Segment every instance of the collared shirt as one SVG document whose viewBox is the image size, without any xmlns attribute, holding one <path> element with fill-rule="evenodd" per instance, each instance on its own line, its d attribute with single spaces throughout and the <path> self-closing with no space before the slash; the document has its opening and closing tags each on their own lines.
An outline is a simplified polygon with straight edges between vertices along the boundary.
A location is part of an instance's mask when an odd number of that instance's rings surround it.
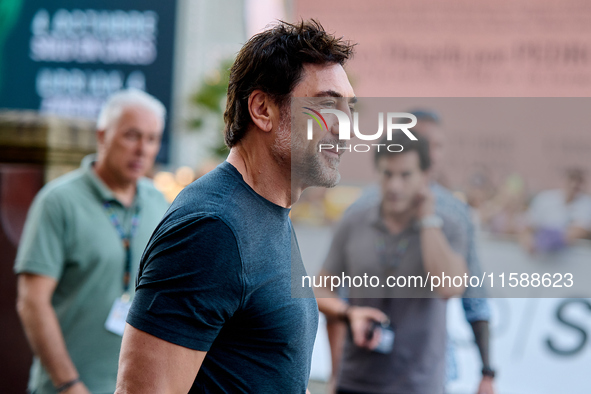
<svg viewBox="0 0 591 394">
<path fill-rule="evenodd" d="M 15 264 L 15 273 L 31 273 L 51 277 L 58 282 L 52 298 L 52 304 L 56 312 L 69 354 L 83 381 L 92 393 L 114 392 L 121 337 L 106 330 L 104 325 L 114 301 L 122 295 L 125 253 L 122 241 L 103 205 L 108 200 L 125 230 L 131 228 L 131 219 L 136 209 L 140 212 L 138 228 L 131 242 L 132 265 L 130 290 L 133 294 L 133 280 L 143 251 L 152 233 L 168 206 L 162 194 L 155 189 L 148 179 L 138 180 L 136 194 L 132 207 L 126 207 L 118 201 L 109 188 L 101 181 L 92 168 L 94 160 L 92 154 L 84 159 L 80 168 L 45 185 L 36 197 L 29 211 Z M 55 393 L 54 388 L 48 375 L 36 357 L 31 372 L 29 388 L 37 393 Z"/>
<path fill-rule="evenodd" d="M 469 207 L 457 198 L 446 188 L 435 182 L 431 182 L 430 188 L 435 198 L 435 209 L 437 215 L 445 216 L 457 226 L 458 231 L 465 232 L 468 244 L 465 253 L 460 254 L 465 260 L 470 274 L 480 277 L 482 273 L 477 249 L 476 234 Z M 490 320 L 490 307 L 486 298 L 478 298 L 487 296 L 482 288 L 468 288 L 464 294 L 462 302 L 466 315 L 467 321 L 472 322 L 482 320 Z M 380 198 L 380 193 L 378 185 L 373 185 L 364 189 L 361 197 L 352 204 L 347 210 L 344 215 L 345 216 L 368 204 L 377 202 Z"/>
<path fill-rule="evenodd" d="M 345 390 L 376 393 L 435 394 L 443 392 L 446 342 L 446 300 L 433 298 L 429 288 L 414 287 L 398 288 L 379 287 L 371 288 L 354 286 L 348 289 L 349 302 L 353 305 L 374 307 L 383 311 L 390 319 L 395 335 L 393 351 L 387 356 L 354 346 L 350 335 L 345 344 L 337 386 Z M 420 229 L 412 224 L 398 234 L 391 234 L 383 223 L 380 213 L 380 199 L 368 202 L 344 216 L 335 233 L 323 270 L 334 276 L 377 276 L 383 279 L 387 276 L 416 276 L 427 277 L 422 260 Z M 444 223 L 442 230 L 452 249 L 463 257 L 467 252 L 467 235 L 453 218 L 441 212 Z M 415 297 L 413 298 L 382 298 L 393 297 Z"/>
</svg>

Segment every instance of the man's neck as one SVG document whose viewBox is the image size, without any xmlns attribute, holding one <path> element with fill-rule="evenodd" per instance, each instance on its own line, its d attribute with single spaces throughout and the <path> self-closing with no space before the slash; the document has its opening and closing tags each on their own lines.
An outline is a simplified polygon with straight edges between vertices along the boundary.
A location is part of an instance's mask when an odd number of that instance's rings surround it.
<svg viewBox="0 0 591 394">
<path fill-rule="evenodd" d="M 414 218 L 414 212 L 408 211 L 401 213 L 390 213 L 381 211 L 382 220 L 385 225 L 391 234 L 398 234 L 405 230 L 411 223 Z"/>
<path fill-rule="evenodd" d="M 114 176 L 106 167 L 103 163 L 97 161 L 93 168 L 94 172 L 111 191 L 114 195 L 123 205 L 128 207 L 132 205 L 136 194 L 136 182 L 123 181 Z"/>
<path fill-rule="evenodd" d="M 286 208 L 290 208 L 292 204 L 292 192 L 290 163 L 286 163 L 282 166 L 277 164 L 276 160 L 268 150 L 259 144 L 250 144 L 247 149 L 241 143 L 231 148 L 227 161 L 235 167 L 242 176 L 245 182 L 259 195 L 275 204 Z M 245 141 L 246 145 L 250 142 Z"/>
</svg>

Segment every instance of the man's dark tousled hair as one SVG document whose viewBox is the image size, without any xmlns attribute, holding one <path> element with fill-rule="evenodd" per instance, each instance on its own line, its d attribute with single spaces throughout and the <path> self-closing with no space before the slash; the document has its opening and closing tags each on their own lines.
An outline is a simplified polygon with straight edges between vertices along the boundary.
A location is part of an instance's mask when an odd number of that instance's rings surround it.
<svg viewBox="0 0 591 394">
<path fill-rule="evenodd" d="M 293 89 L 302 77 L 304 63 L 317 64 L 333 63 L 343 65 L 352 56 L 354 44 L 326 32 L 320 23 L 312 19 L 294 24 L 281 21 L 275 26 L 252 37 L 240 50 L 230 72 L 226 109 L 224 114 L 225 128 L 225 143 L 230 148 L 238 143 L 243 137 L 251 121 L 248 105 L 248 98 L 253 91 L 259 89 L 268 94 L 278 106 L 283 107 L 287 104 Z"/>
<path fill-rule="evenodd" d="M 392 139 L 388 140 L 386 135 L 380 139 L 379 144 L 383 144 L 386 146 L 380 146 L 379 152 L 376 146 L 374 158 L 374 162 L 377 168 L 379 160 L 383 157 L 392 157 L 390 156 L 405 154 L 411 152 L 416 151 L 419 157 L 419 161 L 421 170 L 424 171 L 428 170 L 431 166 L 431 161 L 430 157 L 429 144 L 427 139 L 415 134 L 417 141 L 411 140 L 403 131 L 396 131 L 392 133 Z M 386 149 L 387 146 L 394 144 L 401 145 L 404 149 L 400 152 L 391 152 Z M 396 146 L 393 150 L 400 150 Z"/>
</svg>

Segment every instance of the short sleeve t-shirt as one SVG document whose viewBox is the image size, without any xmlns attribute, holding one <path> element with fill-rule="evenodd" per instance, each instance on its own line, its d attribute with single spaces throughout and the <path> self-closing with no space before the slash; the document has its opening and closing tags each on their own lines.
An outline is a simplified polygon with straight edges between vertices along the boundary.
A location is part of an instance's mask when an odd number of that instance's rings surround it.
<svg viewBox="0 0 591 394">
<path fill-rule="evenodd" d="M 318 323 L 318 308 L 310 289 L 309 298 L 291 298 L 291 264 L 304 269 L 287 209 L 274 204 L 259 195 L 245 183 L 241 175 L 231 164 L 224 162 L 213 171 L 191 184 L 180 193 L 156 230 L 143 255 L 138 275 L 136 293 L 127 321 L 136 328 L 172 343 L 192 349 L 208 352 L 190 392 L 305 393 L 309 375 L 312 351 Z"/>
</svg>

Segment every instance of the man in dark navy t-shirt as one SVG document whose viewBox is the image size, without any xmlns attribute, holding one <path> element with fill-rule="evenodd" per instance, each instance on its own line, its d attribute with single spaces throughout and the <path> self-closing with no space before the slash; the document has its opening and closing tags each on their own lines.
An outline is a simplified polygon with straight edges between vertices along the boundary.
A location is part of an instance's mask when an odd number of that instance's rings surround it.
<svg viewBox="0 0 591 394">
<path fill-rule="evenodd" d="M 116 393 L 236 393 L 305 393 L 309 376 L 312 350 L 318 323 L 318 308 L 312 293 L 302 297 L 291 297 L 291 271 L 305 272 L 289 216 L 289 209 L 307 186 L 333 186 L 339 181 L 338 164 L 343 150 L 319 150 L 320 143 L 339 146 L 337 117 L 325 117 L 325 126 L 308 141 L 305 129 L 294 126 L 302 115 L 290 110 L 291 98 L 312 111 L 319 107 L 337 109 L 348 114 L 355 95 L 342 66 L 352 53 L 352 45 L 329 34 L 314 20 L 293 25 L 284 22 L 251 38 L 240 51 L 231 71 L 225 120 L 225 142 L 231 150 L 226 162 L 182 191 L 155 231 L 143 255 L 137 281 L 136 294 L 128 316 L 121 352 Z"/>
</svg>

